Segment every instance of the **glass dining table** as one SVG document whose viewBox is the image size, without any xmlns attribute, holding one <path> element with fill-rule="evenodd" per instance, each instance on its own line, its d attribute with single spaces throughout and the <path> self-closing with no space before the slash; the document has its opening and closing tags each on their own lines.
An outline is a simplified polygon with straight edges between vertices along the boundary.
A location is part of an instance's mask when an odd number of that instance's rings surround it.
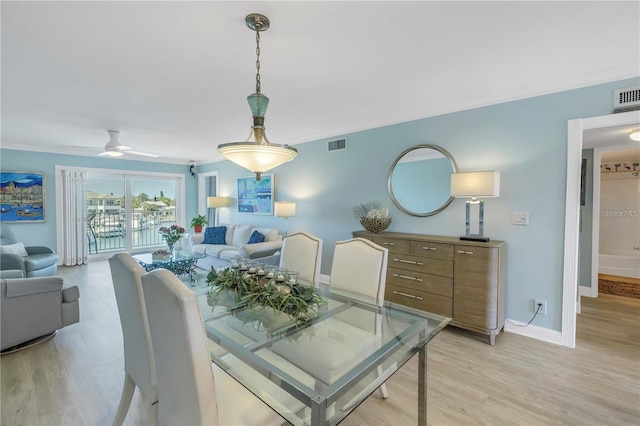
<svg viewBox="0 0 640 426">
<path fill-rule="evenodd" d="M 277 314 L 269 309 L 252 309 L 220 294 L 214 296 L 203 290 L 197 293 L 213 362 L 228 373 L 292 425 L 336 425 L 348 415 L 412 357 L 418 354 L 418 425 L 426 426 L 427 404 L 427 344 L 450 322 L 449 318 L 387 302 L 380 306 L 364 297 L 321 285 L 318 292 L 326 302 L 313 319 L 296 325 L 283 313 Z"/>
</svg>

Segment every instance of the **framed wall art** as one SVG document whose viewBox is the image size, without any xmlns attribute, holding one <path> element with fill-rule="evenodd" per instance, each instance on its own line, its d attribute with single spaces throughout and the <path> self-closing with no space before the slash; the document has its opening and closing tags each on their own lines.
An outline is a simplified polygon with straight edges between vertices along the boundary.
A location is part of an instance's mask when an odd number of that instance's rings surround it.
<svg viewBox="0 0 640 426">
<path fill-rule="evenodd" d="M 22 172 L 0 171 L 0 220 L 3 222 L 44 222 L 45 214 L 45 176 L 44 172 Z"/>
<path fill-rule="evenodd" d="M 273 215 L 273 205 L 274 183 L 273 174 L 262 175 L 261 180 L 257 181 L 255 177 L 237 178 L 238 198 L 238 213 Z"/>
</svg>

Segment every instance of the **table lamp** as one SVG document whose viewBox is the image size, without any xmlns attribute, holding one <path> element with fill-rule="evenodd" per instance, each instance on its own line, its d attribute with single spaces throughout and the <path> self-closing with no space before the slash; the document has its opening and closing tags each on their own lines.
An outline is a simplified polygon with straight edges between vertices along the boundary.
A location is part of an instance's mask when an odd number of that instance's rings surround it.
<svg viewBox="0 0 640 426">
<path fill-rule="evenodd" d="M 287 234 L 287 221 L 289 217 L 294 217 L 296 214 L 296 203 L 284 201 L 280 202 L 275 202 L 275 208 L 274 215 L 278 217 L 285 217 L 285 237 Z"/>
<path fill-rule="evenodd" d="M 222 207 L 228 207 L 231 203 L 231 198 L 228 197 L 210 196 L 207 199 L 207 208 L 215 208 L 215 217 L 214 221 L 215 221 L 214 225 L 218 227 L 218 209 Z"/>
<path fill-rule="evenodd" d="M 500 178 L 500 173 L 496 171 L 479 171 L 475 172 L 464 172 L 451 174 L 451 196 L 461 198 L 472 198 L 466 202 L 465 235 L 459 240 L 478 241 L 487 242 L 491 239 L 483 236 L 483 211 L 484 201 L 477 198 L 491 198 L 499 196 Z M 477 233 L 471 233 L 471 206 L 478 206 L 477 222 Z"/>
</svg>

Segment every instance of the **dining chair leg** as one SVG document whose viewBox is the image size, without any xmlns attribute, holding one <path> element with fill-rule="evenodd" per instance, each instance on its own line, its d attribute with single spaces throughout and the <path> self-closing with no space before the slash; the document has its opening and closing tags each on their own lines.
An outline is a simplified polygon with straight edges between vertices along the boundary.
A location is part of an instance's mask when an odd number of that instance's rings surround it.
<svg viewBox="0 0 640 426">
<path fill-rule="evenodd" d="M 386 387 L 386 384 L 382 384 L 379 388 L 380 394 L 383 399 L 387 399 L 388 397 L 388 391 Z"/>
<path fill-rule="evenodd" d="M 113 426 L 121 426 L 123 423 L 129 409 L 136 386 L 132 378 L 127 374 L 126 374 L 121 398 L 114 421 L 113 422 Z"/>
<path fill-rule="evenodd" d="M 387 399 L 389 395 L 388 396 L 388 391 L 386 387 L 386 384 L 383 383 L 379 388 L 380 394 L 383 399 Z M 383 374 L 382 366 L 378 366 L 377 371 L 377 375 L 379 376 Z"/>
</svg>

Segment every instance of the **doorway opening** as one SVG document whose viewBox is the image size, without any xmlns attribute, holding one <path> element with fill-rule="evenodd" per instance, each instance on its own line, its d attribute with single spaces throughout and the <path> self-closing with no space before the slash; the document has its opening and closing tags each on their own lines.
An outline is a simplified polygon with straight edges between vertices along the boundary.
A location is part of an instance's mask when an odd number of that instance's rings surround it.
<svg viewBox="0 0 640 426">
<path fill-rule="evenodd" d="M 624 113 L 615 114 L 583 119 L 569 120 L 568 124 L 566 204 L 563 285 L 563 305 L 561 335 L 562 346 L 575 347 L 576 325 L 576 315 L 579 300 L 578 291 L 578 258 L 580 191 L 580 184 L 582 157 L 582 149 L 587 148 L 594 148 L 596 145 L 591 145 L 584 131 L 622 127 L 633 128 L 640 127 L 640 111 L 633 111 Z M 624 144 L 633 145 L 634 141 L 628 138 L 628 133 L 623 133 L 627 138 L 606 142 L 613 146 L 624 145 L 620 141 L 625 140 Z M 601 141 L 602 145 L 606 145 L 604 141 Z"/>
</svg>

